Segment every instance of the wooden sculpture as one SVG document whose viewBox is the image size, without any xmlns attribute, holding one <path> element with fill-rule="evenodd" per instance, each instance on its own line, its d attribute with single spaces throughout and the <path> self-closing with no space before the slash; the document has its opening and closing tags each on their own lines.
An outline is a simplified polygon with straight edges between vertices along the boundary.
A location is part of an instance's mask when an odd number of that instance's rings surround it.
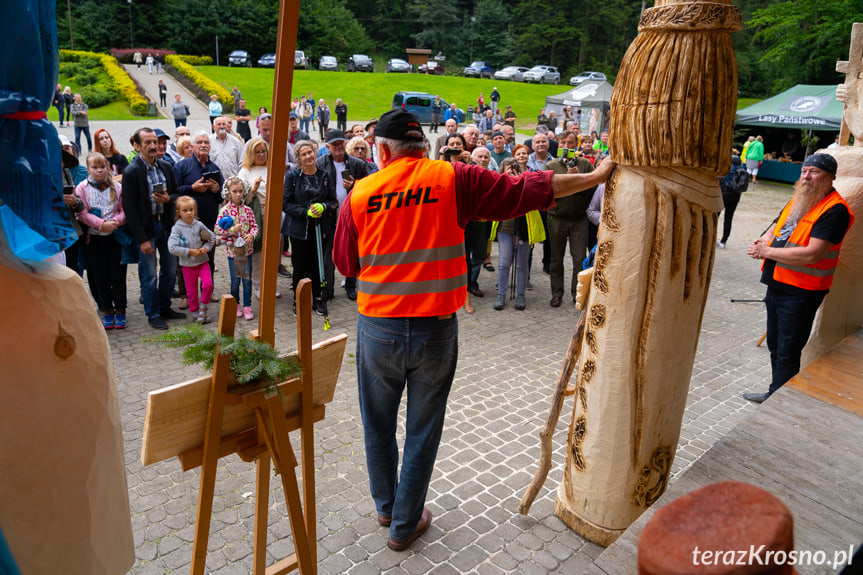
<svg viewBox="0 0 863 575">
<path fill-rule="evenodd" d="M 717 215 L 723 206 L 716 177 L 728 173 L 736 104 L 737 68 L 730 33 L 741 28 L 741 13 L 729 0 L 678 2 L 659 1 L 642 14 L 638 34 L 624 57 L 611 100 L 610 152 L 618 167 L 606 186 L 591 289 L 585 311 L 586 317 L 567 445 L 564 479 L 558 489 L 555 511 L 574 530 L 598 544 L 608 545 L 664 492 L 676 448 L 713 265 Z"/>
<path fill-rule="evenodd" d="M 816 316 L 809 342 L 804 349 L 800 368 L 805 367 L 828 351 L 837 343 L 860 328 L 863 323 L 863 299 L 859 296 L 863 288 L 863 233 L 859 224 L 850 228 L 843 242 L 833 284 Z M 835 156 L 838 166 L 837 177 L 833 185 L 850 206 L 853 213 L 859 218 L 863 211 L 863 23 L 855 23 L 852 28 L 849 61 L 837 63 L 837 71 L 846 73 L 845 82 L 837 88 L 837 99 L 845 103 L 840 138 L 840 147 L 820 151 Z M 849 146 L 849 132 L 854 138 L 854 146 Z"/>
<path fill-rule="evenodd" d="M 119 403 L 108 340 L 82 280 L 67 267 L 47 262 L 27 262 L 16 259 L 7 249 L 5 233 L 0 225 L 0 309 L 7 332 L 3 340 L 2 382 L 0 398 L 0 525 L 21 573 L 29 575 L 53 574 L 104 575 L 126 573 L 135 561 L 129 506 Z"/>
</svg>

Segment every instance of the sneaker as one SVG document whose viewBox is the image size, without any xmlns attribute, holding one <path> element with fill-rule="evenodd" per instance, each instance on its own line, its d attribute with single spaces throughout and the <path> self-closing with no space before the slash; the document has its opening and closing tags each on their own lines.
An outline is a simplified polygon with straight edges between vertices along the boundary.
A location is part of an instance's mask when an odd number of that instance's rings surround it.
<svg viewBox="0 0 863 575">
<path fill-rule="evenodd" d="M 237 319 L 238 318 L 242 318 L 244 315 L 243 308 L 242 308 L 238 306 L 236 314 Z"/>
<path fill-rule="evenodd" d="M 493 305 L 493 309 L 498 310 L 503 310 L 505 306 L 505 295 L 501 294 L 498 294 L 496 298 L 495 302 Z"/>
<path fill-rule="evenodd" d="M 723 249 L 727 248 L 726 247 L 726 243 L 721 241 L 717 241 L 717 247 Z"/>
<path fill-rule="evenodd" d="M 517 295 L 516 298 L 515 306 L 514 306 L 516 310 L 524 310 L 526 307 L 525 295 Z"/>
<path fill-rule="evenodd" d="M 105 314 L 102 321 L 103 328 L 107 330 L 114 329 L 115 325 L 115 318 L 114 314 Z"/>
<path fill-rule="evenodd" d="M 292 273 L 282 264 L 280 264 L 278 268 L 278 274 L 283 277 L 287 278 L 291 278 L 292 277 Z"/>
<path fill-rule="evenodd" d="M 114 327 L 116 329 L 123 329 L 127 327 L 127 320 L 125 314 L 121 313 L 117 313 L 115 316 Z"/>
<path fill-rule="evenodd" d="M 251 307 L 244 307 L 243 310 L 243 315 L 246 320 L 250 320 L 254 319 L 254 314 Z"/>
<path fill-rule="evenodd" d="M 323 302 L 319 300 L 315 300 L 313 303 L 313 309 L 316 314 L 322 316 L 326 314 L 324 304 Z"/>
<path fill-rule="evenodd" d="M 278 291 L 276 291 L 275 296 L 276 300 L 277 299 L 281 298 L 281 293 Z"/>
<path fill-rule="evenodd" d="M 532 282 L 528 281 L 526 287 L 527 290 L 533 290 Z"/>
<path fill-rule="evenodd" d="M 346 292 L 348 299 L 352 301 L 356 301 L 357 297 L 357 292 L 355 288 L 346 288 Z"/>
</svg>

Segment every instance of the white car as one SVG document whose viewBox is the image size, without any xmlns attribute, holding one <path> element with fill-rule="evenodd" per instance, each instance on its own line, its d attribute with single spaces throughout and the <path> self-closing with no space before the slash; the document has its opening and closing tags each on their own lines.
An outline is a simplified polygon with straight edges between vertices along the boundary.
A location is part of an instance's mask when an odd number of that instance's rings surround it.
<svg viewBox="0 0 863 575">
<path fill-rule="evenodd" d="M 587 71 L 579 74 L 570 78 L 569 84 L 574 86 L 582 83 L 588 80 L 603 81 L 607 80 L 605 74 L 599 72 Z"/>
<path fill-rule="evenodd" d="M 494 78 L 498 80 L 518 81 L 519 82 L 523 80 L 523 74 L 530 69 L 526 67 L 514 66 L 509 66 L 500 70 L 494 74 Z"/>
<path fill-rule="evenodd" d="M 542 84 L 548 83 L 559 84 L 560 80 L 560 74 L 557 68 L 552 66 L 538 65 L 532 68 L 523 74 L 523 81 L 527 83 L 530 82 L 534 82 Z"/>
</svg>

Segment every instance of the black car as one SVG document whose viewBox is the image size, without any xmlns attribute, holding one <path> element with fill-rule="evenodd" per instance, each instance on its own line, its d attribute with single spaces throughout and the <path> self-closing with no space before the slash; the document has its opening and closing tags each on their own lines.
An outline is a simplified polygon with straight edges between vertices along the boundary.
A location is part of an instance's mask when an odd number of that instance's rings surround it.
<svg viewBox="0 0 863 575">
<path fill-rule="evenodd" d="M 252 67 L 252 61 L 250 56 L 248 52 L 241 50 L 235 50 L 230 53 L 228 61 L 228 67 L 237 66 Z"/>
<path fill-rule="evenodd" d="M 276 55 L 273 53 L 269 53 L 261 56 L 258 60 L 257 65 L 260 67 L 266 67 L 273 68 L 275 67 Z"/>
<path fill-rule="evenodd" d="M 375 71 L 372 59 L 366 55 L 358 54 L 354 54 L 347 59 L 346 66 L 346 72 L 353 72 L 362 71 L 371 72 Z"/>
</svg>

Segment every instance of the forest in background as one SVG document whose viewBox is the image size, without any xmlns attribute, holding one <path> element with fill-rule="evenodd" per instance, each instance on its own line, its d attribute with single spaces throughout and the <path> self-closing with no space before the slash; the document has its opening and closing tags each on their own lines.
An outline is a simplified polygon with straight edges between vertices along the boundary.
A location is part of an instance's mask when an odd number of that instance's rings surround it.
<svg viewBox="0 0 863 575">
<path fill-rule="evenodd" d="M 366 53 L 379 62 L 394 57 L 405 57 L 405 48 L 427 48 L 445 54 L 448 73 L 457 73 L 472 60 L 486 60 L 494 66 L 547 64 L 559 67 L 564 84 L 570 76 L 587 69 L 606 73 L 613 81 L 624 52 L 636 34 L 643 2 L 635 0 L 426 0 L 301 0 L 297 48 L 306 51 L 315 66 L 321 55 L 335 55 L 342 62 L 352 53 Z M 182 54 L 216 56 L 216 36 L 221 63 L 226 63 L 230 50 L 248 50 L 256 61 L 261 54 L 276 51 L 279 0 L 57 0 L 57 23 L 60 48 L 70 48 L 69 7 L 76 49 L 106 52 L 112 48 L 145 47 L 170 49 Z M 863 0 L 735 0 L 743 13 L 744 29 L 734 35 L 741 97 L 766 98 L 797 84 L 836 84 L 845 78 L 834 70 L 836 60 L 847 60 L 851 26 L 854 20 L 863 20 Z"/>
</svg>

